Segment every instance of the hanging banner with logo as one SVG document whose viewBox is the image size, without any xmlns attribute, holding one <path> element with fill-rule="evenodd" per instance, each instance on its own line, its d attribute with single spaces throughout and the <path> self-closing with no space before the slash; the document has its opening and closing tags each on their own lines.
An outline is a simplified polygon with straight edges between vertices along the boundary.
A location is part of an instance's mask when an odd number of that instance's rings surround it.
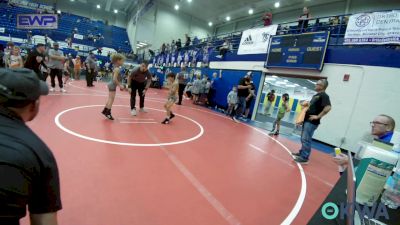
<svg viewBox="0 0 400 225">
<path fill-rule="evenodd" d="M 18 14 L 17 17 L 17 28 L 20 29 L 57 29 L 58 27 L 58 15 L 56 14 Z"/>
<path fill-rule="evenodd" d="M 271 36 L 275 35 L 277 31 L 278 25 L 271 25 L 262 28 L 258 28 L 246 30 L 242 33 L 242 35 L 238 51 L 238 55 L 253 54 L 266 54 L 268 50 L 270 39 Z"/>
<path fill-rule="evenodd" d="M 400 10 L 392 10 L 394 11 L 381 12 L 367 13 L 357 14 L 350 16 L 346 31 L 344 40 L 344 44 L 350 45 L 371 44 L 400 44 Z"/>
<path fill-rule="evenodd" d="M 49 13 L 53 13 L 55 12 L 54 7 L 49 5 L 38 3 L 32 2 L 25 0 L 9 0 L 9 4 L 13 6 L 16 6 L 26 8 L 43 11 L 43 12 L 46 11 Z"/>
<path fill-rule="evenodd" d="M 5 28 L 4 27 L 0 27 L 0 33 L 5 33 Z"/>
<path fill-rule="evenodd" d="M 76 39 L 83 40 L 84 38 L 84 36 L 80 34 L 74 34 L 74 39 Z"/>
</svg>

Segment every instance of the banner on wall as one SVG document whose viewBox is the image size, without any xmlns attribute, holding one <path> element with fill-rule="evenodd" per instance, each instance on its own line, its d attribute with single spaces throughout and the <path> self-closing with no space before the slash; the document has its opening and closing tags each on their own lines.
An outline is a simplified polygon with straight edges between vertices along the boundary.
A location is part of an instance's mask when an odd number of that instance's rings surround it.
<svg viewBox="0 0 400 225">
<path fill-rule="evenodd" d="M 17 17 L 17 28 L 20 29 L 58 29 L 58 15 L 56 14 L 18 14 Z"/>
<path fill-rule="evenodd" d="M 261 28 L 258 28 L 246 30 L 242 33 L 242 35 L 238 51 L 238 55 L 255 54 L 266 54 L 268 50 L 269 46 L 270 38 L 271 36 L 276 34 L 278 26 L 279 25 L 272 25 Z"/>
<path fill-rule="evenodd" d="M 32 2 L 25 0 L 9 0 L 9 4 L 15 6 L 32 9 L 36 10 L 37 9 L 41 11 L 53 12 L 53 13 L 55 12 L 54 7 L 49 5 L 37 3 Z"/>
<path fill-rule="evenodd" d="M 4 27 L 0 27 L 0 33 L 5 33 L 5 28 Z"/>
<path fill-rule="evenodd" d="M 74 39 L 76 39 L 83 40 L 84 38 L 84 36 L 80 34 L 74 34 Z"/>
<path fill-rule="evenodd" d="M 344 40 L 344 44 L 350 45 L 369 44 L 400 44 L 400 10 L 392 10 L 394 11 L 381 12 L 367 13 L 357 14 L 350 16 L 346 31 Z"/>
</svg>

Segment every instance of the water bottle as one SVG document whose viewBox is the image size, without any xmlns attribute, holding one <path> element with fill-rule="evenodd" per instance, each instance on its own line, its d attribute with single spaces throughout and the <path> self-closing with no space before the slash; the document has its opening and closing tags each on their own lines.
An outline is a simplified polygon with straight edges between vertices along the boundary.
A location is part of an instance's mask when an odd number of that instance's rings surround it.
<svg viewBox="0 0 400 225">
<path fill-rule="evenodd" d="M 397 209 L 400 205 L 400 168 L 396 168 L 392 177 L 390 177 L 388 181 L 385 186 L 386 186 L 386 190 L 383 193 L 381 198 L 381 202 L 391 209 Z"/>
<path fill-rule="evenodd" d="M 336 147 L 335 149 L 334 147 L 335 155 L 336 156 L 337 156 L 341 154 L 342 153 L 340 148 Z M 345 167 L 341 165 L 339 165 L 338 168 L 339 173 L 343 173 L 345 171 Z"/>
</svg>

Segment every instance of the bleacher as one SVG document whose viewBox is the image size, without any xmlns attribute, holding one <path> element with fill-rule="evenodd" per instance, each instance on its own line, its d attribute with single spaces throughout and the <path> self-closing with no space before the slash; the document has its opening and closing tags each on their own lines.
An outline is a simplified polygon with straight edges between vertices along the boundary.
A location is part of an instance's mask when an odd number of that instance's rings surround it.
<svg viewBox="0 0 400 225">
<path fill-rule="evenodd" d="M 309 19 L 309 24 L 307 28 L 298 27 L 298 21 L 291 21 L 279 24 L 278 26 L 277 35 L 298 34 L 310 32 L 326 31 L 330 31 L 329 46 L 342 46 L 347 25 L 348 18 L 350 14 L 333 16 L 313 18 Z M 193 60 L 192 56 L 189 58 L 189 62 L 201 62 L 205 54 L 208 54 L 208 58 L 212 58 L 214 60 L 220 60 L 212 56 L 218 55 L 218 50 L 227 38 L 230 42 L 232 47 L 229 54 L 236 54 L 239 47 L 242 33 L 242 31 L 235 31 L 237 32 L 222 34 L 200 40 L 200 44 L 182 48 L 181 50 L 174 53 L 167 53 L 175 56 L 176 58 L 180 55 L 184 55 L 187 51 L 200 50 L 200 54 L 197 54 Z M 154 58 L 150 61 L 157 62 L 164 62 L 165 64 L 167 54 L 161 54 L 159 50 Z M 257 22 L 247 29 L 261 27 L 264 25 L 259 22 Z M 201 51 L 205 46 L 209 46 L 206 51 Z M 338 21 L 333 22 L 334 18 Z"/>
<path fill-rule="evenodd" d="M 101 21 L 93 21 L 88 18 L 66 13 L 61 13 L 59 17 L 58 30 L 32 30 L 32 36 L 37 35 L 44 36 L 46 33 L 51 40 L 63 41 L 72 36 L 74 28 L 78 29 L 77 33 L 84 36 L 84 40 L 77 39 L 73 39 L 73 43 L 90 46 L 97 48 L 104 47 L 110 48 L 128 53 L 132 51 L 131 47 L 129 44 L 129 39 L 125 28 L 121 28 L 119 27 L 106 25 Z M 32 13 L 36 13 L 35 10 L 26 8 L 10 6 L 6 3 L 0 3 L 0 7 L 2 10 L 2 15 L 0 15 L 0 27 L 5 27 L 5 34 L 9 35 L 14 38 L 26 39 L 28 30 L 20 30 L 16 28 L 17 21 L 16 23 L 17 14 Z M 104 37 L 94 41 L 87 38 L 90 33 L 95 36 L 99 34 Z"/>
</svg>

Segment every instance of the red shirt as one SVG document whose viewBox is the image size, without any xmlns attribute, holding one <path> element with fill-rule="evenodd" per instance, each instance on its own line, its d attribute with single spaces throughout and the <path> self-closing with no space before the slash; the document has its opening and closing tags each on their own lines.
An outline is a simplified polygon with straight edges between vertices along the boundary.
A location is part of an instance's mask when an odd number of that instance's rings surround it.
<svg viewBox="0 0 400 225">
<path fill-rule="evenodd" d="M 267 13 L 263 16 L 264 26 L 268 26 L 272 24 L 272 13 Z"/>
</svg>

